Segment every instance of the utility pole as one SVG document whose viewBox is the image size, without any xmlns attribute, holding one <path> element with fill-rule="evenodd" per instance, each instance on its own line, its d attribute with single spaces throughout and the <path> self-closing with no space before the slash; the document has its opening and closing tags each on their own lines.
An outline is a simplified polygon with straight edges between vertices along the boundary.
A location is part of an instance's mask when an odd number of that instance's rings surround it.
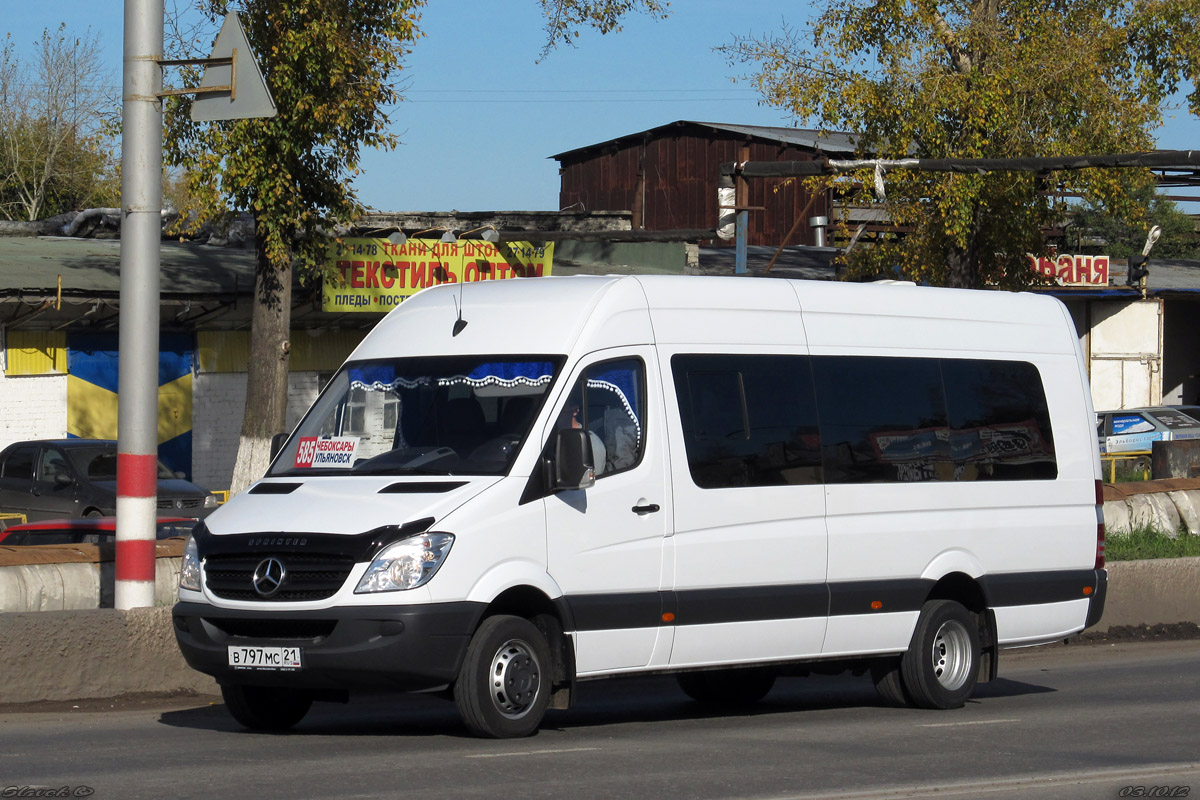
<svg viewBox="0 0 1200 800">
<path fill-rule="evenodd" d="M 117 517 L 114 606 L 120 610 L 155 605 L 155 562 L 157 490 L 159 320 L 162 211 L 162 98 L 167 95 L 196 94 L 191 117 L 195 122 L 273 116 L 277 111 L 235 13 L 227 15 L 209 59 L 163 60 L 164 0 L 124 0 L 122 148 L 118 409 Z M 163 91 L 163 66 L 204 65 L 206 70 L 201 87 Z"/>
<path fill-rule="evenodd" d="M 124 0 L 124 20 L 122 119 L 122 155 L 118 405 L 118 456 L 115 607 L 121 609 L 155 605 L 155 551 L 157 504 L 157 444 L 162 146 L 161 67 L 164 15 L 163 0 Z"/>
</svg>

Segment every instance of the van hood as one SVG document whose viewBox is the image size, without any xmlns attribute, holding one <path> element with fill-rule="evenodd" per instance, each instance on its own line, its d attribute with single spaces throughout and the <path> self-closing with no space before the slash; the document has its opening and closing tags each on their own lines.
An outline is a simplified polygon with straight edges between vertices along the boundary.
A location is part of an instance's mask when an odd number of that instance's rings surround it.
<svg viewBox="0 0 1200 800">
<path fill-rule="evenodd" d="M 216 536 L 255 533 L 320 533 L 356 535 L 387 525 L 398 525 L 429 517 L 434 518 L 434 524 L 460 505 L 501 480 L 499 476 L 424 477 L 368 476 L 321 476 L 307 479 L 265 478 L 214 511 L 206 520 L 207 531 Z"/>
</svg>

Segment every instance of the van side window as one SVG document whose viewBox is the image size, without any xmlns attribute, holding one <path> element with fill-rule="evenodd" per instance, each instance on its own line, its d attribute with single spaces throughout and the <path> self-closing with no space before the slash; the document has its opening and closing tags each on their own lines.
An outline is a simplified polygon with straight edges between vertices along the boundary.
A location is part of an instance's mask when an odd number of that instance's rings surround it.
<svg viewBox="0 0 1200 800">
<path fill-rule="evenodd" d="M 672 366 L 690 472 L 695 483 L 702 488 L 817 483 L 860 483 L 1054 479 L 1057 475 L 1052 429 L 1043 385 L 1036 366 L 1025 362 L 993 360 L 842 356 L 712 355 L 674 355 Z"/>
<path fill-rule="evenodd" d="M 641 359 L 627 358 L 603 362 L 589 366 L 573 388 L 560 415 L 558 427 L 583 427 L 590 432 L 597 478 L 634 467 L 641 460 L 645 438 L 644 400 L 645 390 L 645 369 Z"/>
<path fill-rule="evenodd" d="M 813 368 L 821 417 L 821 434 L 826 483 L 904 482 L 954 480 L 950 435 L 941 375 L 937 359 L 839 356 L 814 357 Z"/>
<path fill-rule="evenodd" d="M 694 482 L 702 488 L 813 484 L 823 481 L 816 414 L 808 359 L 800 356 L 715 355 L 675 355 L 671 361 L 690 471 Z"/>
<path fill-rule="evenodd" d="M 1054 445 L 1049 412 L 1042 382 L 1036 367 L 1026 362 L 943 359 L 941 363 L 952 435 L 952 444 L 957 480 L 999 480 L 1052 479 L 1057 476 Z"/>
</svg>

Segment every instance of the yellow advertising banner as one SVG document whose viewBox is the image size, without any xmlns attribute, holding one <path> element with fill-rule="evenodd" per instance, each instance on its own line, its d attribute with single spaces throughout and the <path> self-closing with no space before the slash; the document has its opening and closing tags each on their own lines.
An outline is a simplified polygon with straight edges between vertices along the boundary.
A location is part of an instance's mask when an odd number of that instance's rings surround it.
<svg viewBox="0 0 1200 800">
<path fill-rule="evenodd" d="M 329 269 L 323 287 L 323 310 L 337 312 L 387 312 L 422 289 L 443 283 L 474 282 L 551 275 L 554 243 L 506 242 L 494 243 L 478 240 L 462 240 L 448 244 L 435 240 L 411 239 L 403 244 L 393 244 L 386 239 L 366 238 L 344 238 L 331 243 L 327 257 Z"/>
</svg>

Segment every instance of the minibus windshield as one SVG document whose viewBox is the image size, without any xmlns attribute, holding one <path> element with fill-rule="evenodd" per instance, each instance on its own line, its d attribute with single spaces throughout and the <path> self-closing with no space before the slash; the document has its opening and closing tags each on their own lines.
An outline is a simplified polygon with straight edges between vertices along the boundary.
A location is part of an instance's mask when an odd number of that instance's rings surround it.
<svg viewBox="0 0 1200 800">
<path fill-rule="evenodd" d="M 269 472 L 270 476 L 329 474 L 501 475 L 507 472 L 526 438 L 564 358 L 560 356 L 458 356 L 405 358 L 354 362 L 345 365 L 332 379 L 285 446 Z"/>
</svg>

